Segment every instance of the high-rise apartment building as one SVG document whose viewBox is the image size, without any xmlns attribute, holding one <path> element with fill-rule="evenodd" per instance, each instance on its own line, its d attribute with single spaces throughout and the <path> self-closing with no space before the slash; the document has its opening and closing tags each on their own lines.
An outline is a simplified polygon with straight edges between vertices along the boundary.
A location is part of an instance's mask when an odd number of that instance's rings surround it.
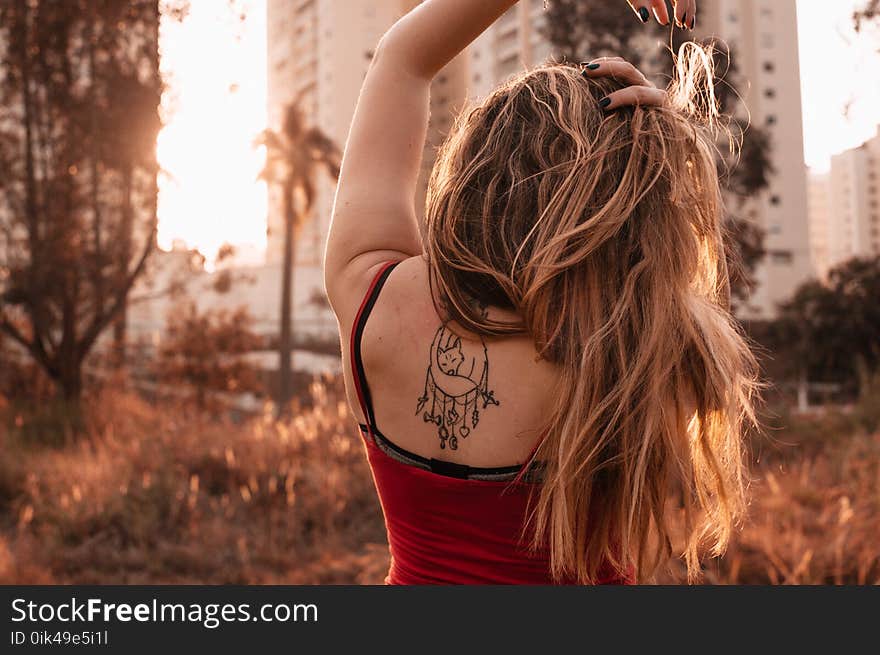
<svg viewBox="0 0 880 655">
<path fill-rule="evenodd" d="M 830 208 L 830 173 L 810 173 L 808 179 L 808 209 L 810 244 L 812 260 L 816 274 L 819 279 L 824 280 L 831 265 L 831 258 L 829 250 Z"/>
<path fill-rule="evenodd" d="M 267 7 L 268 39 L 268 119 L 271 127 L 279 128 L 286 105 L 298 97 L 309 122 L 323 130 L 342 148 L 347 137 L 360 89 L 379 39 L 396 20 L 416 4 L 416 0 L 269 0 Z M 334 184 L 322 178 L 315 215 L 321 220 L 310 222 L 302 238 L 304 263 L 311 261 L 320 249 L 332 203 Z M 271 191 L 269 261 L 280 259 L 281 237 L 279 191 Z"/>
<path fill-rule="evenodd" d="M 346 139 L 360 89 L 378 40 L 396 20 L 415 4 L 415 0 L 267 0 L 268 121 L 272 130 L 280 128 L 286 105 L 298 99 L 309 124 L 320 128 L 342 148 Z M 294 285 L 294 312 L 308 315 L 314 312 L 316 301 L 323 293 L 321 263 L 332 207 L 335 185 L 326 175 L 320 175 L 315 208 L 298 236 L 295 258 Z M 277 265 L 282 258 L 283 238 L 282 196 L 279 189 L 270 185 L 269 194 L 268 236 L 266 257 L 268 265 Z"/>
<path fill-rule="evenodd" d="M 758 286 L 740 312 L 742 318 L 773 318 L 778 302 L 786 300 L 800 284 L 814 275 L 810 254 L 808 223 L 806 172 L 803 150 L 803 136 L 796 6 L 795 0 L 716 0 L 700 4 L 697 29 L 701 36 L 718 37 L 732 47 L 739 76 L 745 83 L 739 91 L 750 114 L 751 124 L 768 129 L 771 140 L 771 161 L 773 169 L 769 189 L 747 202 L 743 208 L 745 214 L 765 230 L 765 258 L 756 271 Z"/>
<path fill-rule="evenodd" d="M 543 62 L 551 56 L 552 48 L 541 33 L 544 17 L 544 0 L 523 0 L 508 11 L 470 46 L 466 54 L 468 74 L 466 80 L 468 98 L 475 99 L 487 95 L 493 88 L 513 75 Z"/>
<path fill-rule="evenodd" d="M 852 257 L 880 255 L 880 127 L 877 135 L 860 146 L 843 152 L 832 157 L 830 175 L 828 179 L 829 213 L 827 232 L 829 265 L 833 266 Z"/>
<path fill-rule="evenodd" d="M 423 208 L 426 188 L 437 150 L 448 134 L 459 112 L 490 93 L 496 86 L 516 74 L 546 61 L 551 55 L 551 47 L 541 33 L 544 16 L 544 0 L 523 0 L 509 10 L 438 75 L 433 84 L 431 98 L 431 115 L 425 152 L 422 162 L 421 184 L 416 201 L 417 208 Z"/>
</svg>

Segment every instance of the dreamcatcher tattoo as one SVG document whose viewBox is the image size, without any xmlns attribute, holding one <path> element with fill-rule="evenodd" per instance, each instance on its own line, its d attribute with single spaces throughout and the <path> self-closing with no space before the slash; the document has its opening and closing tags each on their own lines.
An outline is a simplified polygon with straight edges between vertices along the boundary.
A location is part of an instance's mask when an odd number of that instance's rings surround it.
<svg viewBox="0 0 880 655">
<path fill-rule="evenodd" d="M 490 405 L 500 405 L 488 385 L 489 364 L 485 342 L 465 342 L 444 324 L 437 330 L 431 346 L 429 363 L 423 393 L 418 400 L 416 415 L 421 413 L 425 422 L 433 423 L 437 426 L 441 449 L 457 449 L 459 437 L 466 438 L 479 422 L 480 412 Z"/>
</svg>

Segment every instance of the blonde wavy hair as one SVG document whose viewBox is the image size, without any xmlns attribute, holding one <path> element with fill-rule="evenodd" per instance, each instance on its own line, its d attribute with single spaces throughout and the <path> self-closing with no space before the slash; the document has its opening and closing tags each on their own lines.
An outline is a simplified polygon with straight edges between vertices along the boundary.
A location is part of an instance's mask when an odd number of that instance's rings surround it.
<svg viewBox="0 0 880 655">
<path fill-rule="evenodd" d="M 742 437 L 749 424 L 757 425 L 753 404 L 759 387 L 756 362 L 748 342 L 730 313 L 729 269 L 715 156 L 718 120 L 711 51 L 690 42 L 679 51 L 666 106 L 603 111 L 597 101 L 623 85 L 609 78 L 585 79 L 576 66 L 548 64 L 513 78 L 460 118 L 440 152 L 429 183 L 425 244 L 432 288 L 441 313 L 466 329 L 488 337 L 527 333 L 541 356 L 561 368 L 558 392 L 535 458 L 543 463 L 544 477 L 534 496 L 528 524 L 534 528 L 532 546 L 549 549 L 553 576 L 592 583 L 607 564 L 643 579 L 673 554 L 670 505 L 677 495 L 685 526 L 684 555 L 690 578 L 697 576 L 703 546 L 721 554 L 744 507 L 746 483 Z M 511 324 L 486 317 L 472 300 L 515 310 L 522 320 Z"/>
</svg>

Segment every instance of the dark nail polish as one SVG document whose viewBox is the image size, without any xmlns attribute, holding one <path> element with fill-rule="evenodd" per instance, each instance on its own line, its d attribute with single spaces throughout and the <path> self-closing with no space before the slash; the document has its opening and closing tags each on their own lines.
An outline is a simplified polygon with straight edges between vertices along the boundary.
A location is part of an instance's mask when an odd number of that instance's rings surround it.
<svg viewBox="0 0 880 655">
<path fill-rule="evenodd" d="M 682 28 L 682 29 L 685 28 L 686 24 L 686 11 L 682 16 L 680 21 L 681 22 L 677 21 L 678 26 Z"/>
<path fill-rule="evenodd" d="M 607 108 L 611 103 L 611 99 L 607 97 L 605 97 L 600 100 L 599 105 L 602 108 Z"/>
<path fill-rule="evenodd" d="M 693 17 L 691 21 L 690 28 L 690 30 L 693 30 L 695 25 L 695 17 Z"/>
<path fill-rule="evenodd" d="M 599 68 L 600 66 L 600 64 L 596 63 L 591 63 L 586 66 L 587 69 L 591 70 L 595 70 Z"/>
<path fill-rule="evenodd" d="M 638 13 L 642 21 L 643 22 L 647 23 L 649 19 L 649 12 L 647 8 L 643 7 L 638 10 Z"/>
</svg>

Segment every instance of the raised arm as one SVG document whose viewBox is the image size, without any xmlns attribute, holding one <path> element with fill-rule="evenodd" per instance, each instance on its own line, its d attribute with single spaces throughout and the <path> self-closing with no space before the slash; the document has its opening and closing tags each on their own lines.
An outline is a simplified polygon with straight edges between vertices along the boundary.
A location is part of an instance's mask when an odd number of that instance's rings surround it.
<svg viewBox="0 0 880 655">
<path fill-rule="evenodd" d="M 349 323 L 377 265 L 391 259 L 402 259 L 422 253 L 414 201 L 429 117 L 429 91 L 431 80 L 439 71 L 508 9 L 516 4 L 516 0 L 427 0 L 396 23 L 380 41 L 362 89 L 346 146 L 325 255 L 325 285 L 331 304 L 342 324 Z"/>
<path fill-rule="evenodd" d="M 380 41 L 362 89 L 345 149 L 325 256 L 325 286 L 332 306 L 343 328 L 349 325 L 374 272 L 382 262 L 420 255 L 422 250 L 414 202 L 429 117 L 429 91 L 432 78 L 508 9 L 517 4 L 517 0 L 425 0 L 395 24 Z M 627 0 L 638 18 L 646 22 L 649 6 L 658 22 L 665 24 L 673 17 L 679 25 L 693 25 L 697 0 L 673 0 L 673 13 L 668 12 L 666 0 Z M 589 72 L 591 76 L 605 74 L 605 70 Z"/>
</svg>

